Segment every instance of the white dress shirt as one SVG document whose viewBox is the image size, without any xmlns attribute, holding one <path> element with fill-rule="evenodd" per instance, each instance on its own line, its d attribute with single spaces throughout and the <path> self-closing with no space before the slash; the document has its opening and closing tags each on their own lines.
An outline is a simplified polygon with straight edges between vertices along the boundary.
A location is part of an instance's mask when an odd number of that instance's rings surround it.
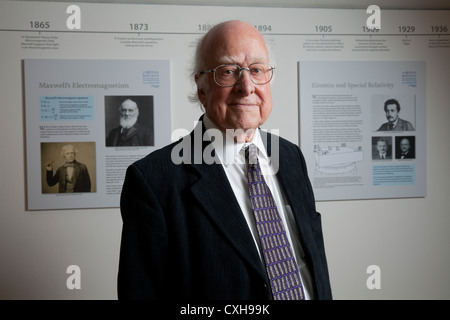
<svg viewBox="0 0 450 320">
<path fill-rule="evenodd" d="M 264 266 L 264 261 L 261 253 L 262 251 L 256 226 L 253 212 L 250 201 L 246 174 L 244 148 L 250 144 L 255 144 L 258 149 L 258 159 L 260 163 L 261 170 L 267 184 L 271 191 L 286 231 L 287 238 L 293 247 L 294 255 L 296 261 L 299 269 L 305 295 L 305 299 L 314 299 L 314 293 L 312 285 L 312 277 L 304 261 L 304 254 L 300 242 L 299 234 L 292 211 L 286 200 L 283 192 L 277 178 L 276 173 L 272 167 L 258 129 L 256 130 L 252 141 L 247 143 L 238 143 L 225 133 L 219 131 L 214 123 L 205 115 L 203 119 L 207 137 L 215 136 L 211 139 L 215 150 L 217 158 L 223 166 L 231 186 L 249 227 L 261 259 Z M 220 132 L 222 141 L 216 135 Z M 212 134 L 208 134 L 208 129 L 212 129 Z"/>
</svg>

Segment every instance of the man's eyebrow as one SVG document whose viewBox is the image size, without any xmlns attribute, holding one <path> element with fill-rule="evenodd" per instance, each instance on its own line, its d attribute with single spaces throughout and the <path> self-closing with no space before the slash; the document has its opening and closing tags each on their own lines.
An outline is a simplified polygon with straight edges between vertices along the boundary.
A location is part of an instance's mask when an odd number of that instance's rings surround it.
<svg viewBox="0 0 450 320">
<path fill-rule="evenodd" d="M 238 64 L 242 63 L 242 60 L 239 58 L 235 56 L 222 56 L 217 59 L 217 63 L 222 64 Z M 267 57 L 254 57 L 250 60 L 250 64 L 257 63 L 266 63 L 267 59 Z"/>
<path fill-rule="evenodd" d="M 219 63 L 231 64 L 238 63 L 239 59 L 237 57 L 233 56 L 222 56 L 218 58 L 217 61 Z"/>
</svg>

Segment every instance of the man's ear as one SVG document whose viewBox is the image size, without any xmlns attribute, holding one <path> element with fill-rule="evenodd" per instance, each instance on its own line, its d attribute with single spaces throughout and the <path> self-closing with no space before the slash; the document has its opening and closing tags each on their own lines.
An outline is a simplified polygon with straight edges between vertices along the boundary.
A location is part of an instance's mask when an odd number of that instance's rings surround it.
<svg viewBox="0 0 450 320">
<path fill-rule="evenodd" d="M 195 76 L 195 80 L 197 87 L 197 95 L 201 103 L 205 108 L 206 105 L 206 96 L 204 88 L 199 83 L 199 76 L 197 75 Z"/>
</svg>

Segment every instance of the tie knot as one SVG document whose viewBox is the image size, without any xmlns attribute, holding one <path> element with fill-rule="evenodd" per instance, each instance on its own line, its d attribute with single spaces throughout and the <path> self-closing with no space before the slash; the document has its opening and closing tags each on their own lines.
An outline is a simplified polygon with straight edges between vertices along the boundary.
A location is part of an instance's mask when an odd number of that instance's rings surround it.
<svg viewBox="0 0 450 320">
<path fill-rule="evenodd" d="M 124 138 L 125 137 L 127 136 L 130 129 L 128 128 L 123 128 L 121 134 Z"/>
<path fill-rule="evenodd" d="M 248 161 L 249 164 L 253 165 L 257 164 L 257 149 L 256 145 L 252 144 L 251 144 L 245 148 L 245 156 Z"/>
</svg>

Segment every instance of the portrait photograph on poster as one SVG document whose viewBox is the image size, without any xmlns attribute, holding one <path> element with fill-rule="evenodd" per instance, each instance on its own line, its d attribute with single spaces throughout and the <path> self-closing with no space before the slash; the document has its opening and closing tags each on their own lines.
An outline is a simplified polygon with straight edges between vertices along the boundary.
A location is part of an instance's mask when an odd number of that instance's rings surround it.
<svg viewBox="0 0 450 320">
<path fill-rule="evenodd" d="M 106 147 L 143 146 L 154 146 L 154 129 L 153 96 L 105 96 L 105 111 Z"/>
<path fill-rule="evenodd" d="M 55 193 L 77 193 L 96 192 L 96 177 L 95 142 L 42 142 L 41 147 L 42 183 L 42 194 Z"/>
</svg>

